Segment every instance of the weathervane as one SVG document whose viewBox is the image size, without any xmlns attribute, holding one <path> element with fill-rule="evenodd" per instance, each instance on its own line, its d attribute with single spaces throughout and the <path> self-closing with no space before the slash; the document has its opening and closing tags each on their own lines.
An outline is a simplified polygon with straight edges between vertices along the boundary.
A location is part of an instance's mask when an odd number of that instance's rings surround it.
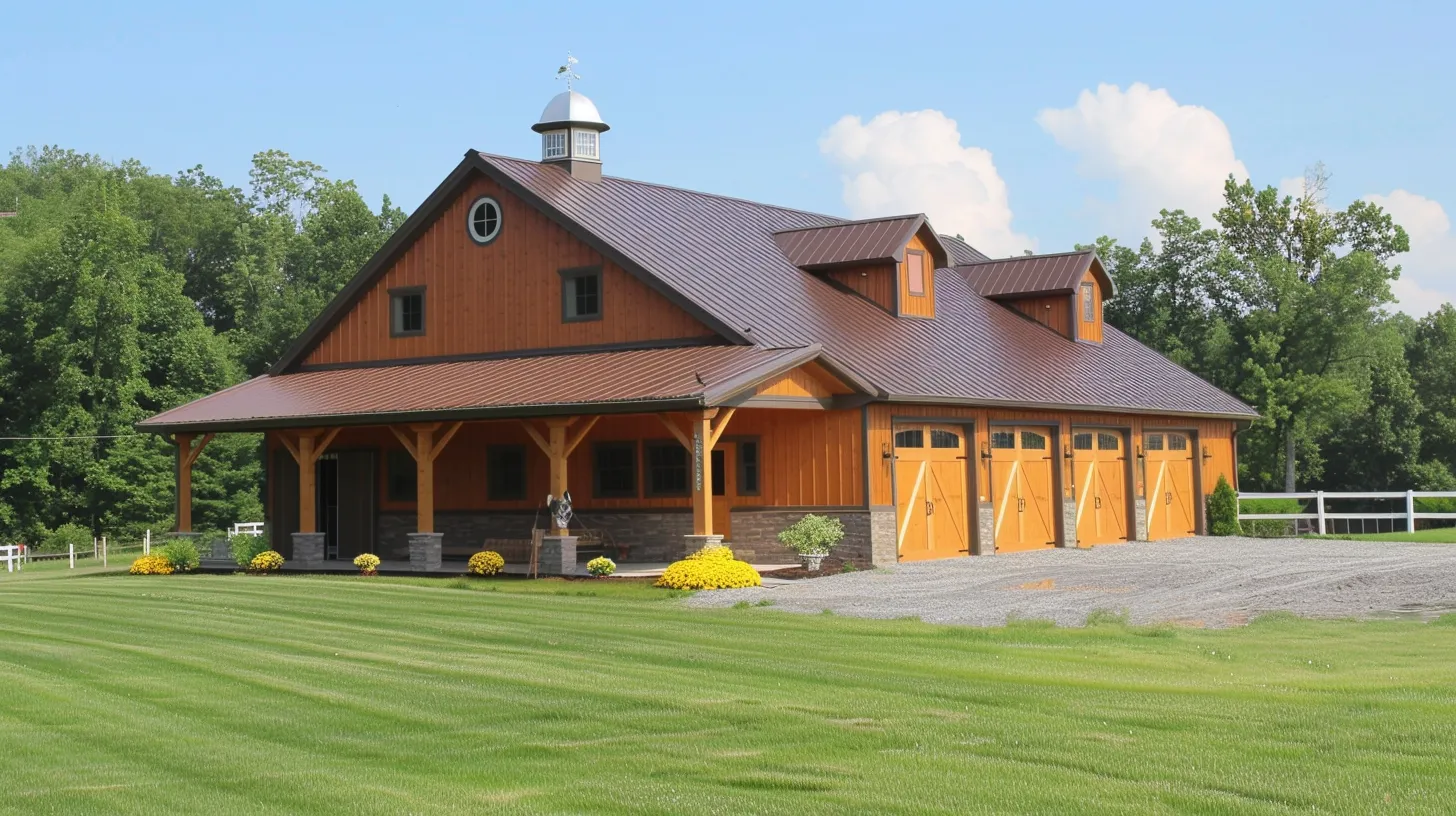
<svg viewBox="0 0 1456 816">
<path fill-rule="evenodd" d="M 573 68 L 579 61 L 568 52 L 566 62 L 558 68 L 555 78 L 559 80 L 565 79 L 568 90 L 571 90 L 573 81 L 580 80 L 581 76 L 574 72 Z"/>
</svg>

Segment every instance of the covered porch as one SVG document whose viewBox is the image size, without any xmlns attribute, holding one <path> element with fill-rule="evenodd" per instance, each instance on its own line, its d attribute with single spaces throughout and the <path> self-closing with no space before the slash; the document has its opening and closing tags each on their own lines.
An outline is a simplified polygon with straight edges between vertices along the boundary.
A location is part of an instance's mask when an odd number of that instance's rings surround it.
<svg viewBox="0 0 1456 816">
<path fill-rule="evenodd" d="M 266 434 L 268 535 L 290 565 L 304 569 L 352 569 L 352 557 L 365 551 L 418 572 L 463 572 L 469 555 L 488 548 L 503 553 L 509 570 L 526 570 L 534 555 L 540 574 L 573 575 L 587 558 L 601 553 L 627 565 L 663 565 L 710 542 L 730 543 L 741 559 L 768 565 L 794 563 L 774 538 L 777 531 L 810 509 L 864 508 L 861 389 L 812 348 L 785 350 L 709 346 L 452 363 L 339 369 L 260 378 L 148 420 L 177 445 L 177 528 L 190 532 L 191 469 L 215 432 L 251 430 Z M 548 500 L 570 495 L 574 513 L 564 528 L 551 516 Z M 545 390 L 553 400 L 530 402 L 528 394 Z M 365 394 L 378 395 L 379 407 L 368 408 Z"/>
</svg>

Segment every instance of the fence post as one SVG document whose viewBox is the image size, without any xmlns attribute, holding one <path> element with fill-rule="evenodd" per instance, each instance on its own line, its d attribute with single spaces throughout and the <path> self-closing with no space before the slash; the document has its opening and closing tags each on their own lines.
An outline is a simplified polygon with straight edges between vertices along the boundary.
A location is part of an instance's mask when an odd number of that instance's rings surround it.
<svg viewBox="0 0 1456 816">
<path fill-rule="evenodd" d="M 75 552 L 74 541 L 68 543 L 69 557 L 69 569 L 75 569 Z"/>
<path fill-rule="evenodd" d="M 1415 532 L 1415 508 L 1413 490 L 1406 490 L 1406 510 L 1407 532 Z"/>
<path fill-rule="evenodd" d="M 1317 520 L 1317 528 L 1318 534 L 1322 535 L 1326 534 L 1326 525 L 1324 497 L 1324 491 L 1316 491 L 1316 498 Z"/>
<path fill-rule="evenodd" d="M 144 547 L 144 555 L 150 555 L 151 537 L 151 533 L 150 529 L 145 530 Z"/>
<path fill-rule="evenodd" d="M 101 558 L 103 566 L 104 567 L 108 565 L 107 554 L 107 541 L 106 536 L 103 535 L 101 539 Z"/>
</svg>

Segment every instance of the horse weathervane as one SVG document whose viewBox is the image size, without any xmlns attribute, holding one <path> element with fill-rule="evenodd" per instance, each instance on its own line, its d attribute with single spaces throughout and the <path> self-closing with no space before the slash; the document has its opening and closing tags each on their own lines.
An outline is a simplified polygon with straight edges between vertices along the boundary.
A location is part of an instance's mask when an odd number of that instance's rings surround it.
<svg viewBox="0 0 1456 816">
<path fill-rule="evenodd" d="M 572 83 L 577 80 L 581 80 L 581 76 L 573 70 L 578 61 L 568 52 L 565 64 L 561 65 L 557 70 L 555 78 L 559 80 L 564 79 L 566 82 L 568 90 L 572 90 Z"/>
</svg>

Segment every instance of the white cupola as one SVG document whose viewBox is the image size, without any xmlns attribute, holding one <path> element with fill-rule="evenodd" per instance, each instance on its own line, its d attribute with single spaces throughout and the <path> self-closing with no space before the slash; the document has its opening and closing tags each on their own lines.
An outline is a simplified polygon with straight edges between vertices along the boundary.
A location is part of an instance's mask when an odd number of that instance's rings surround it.
<svg viewBox="0 0 1456 816">
<path fill-rule="evenodd" d="M 568 54 L 567 63 L 558 69 L 557 78 L 567 80 L 568 89 L 550 100 L 537 123 L 532 128 L 542 136 L 542 163 L 562 165 L 573 177 L 596 182 L 601 178 L 600 134 L 609 129 L 591 99 L 571 88 L 572 82 L 581 78 L 571 70 L 577 61 Z"/>
</svg>

